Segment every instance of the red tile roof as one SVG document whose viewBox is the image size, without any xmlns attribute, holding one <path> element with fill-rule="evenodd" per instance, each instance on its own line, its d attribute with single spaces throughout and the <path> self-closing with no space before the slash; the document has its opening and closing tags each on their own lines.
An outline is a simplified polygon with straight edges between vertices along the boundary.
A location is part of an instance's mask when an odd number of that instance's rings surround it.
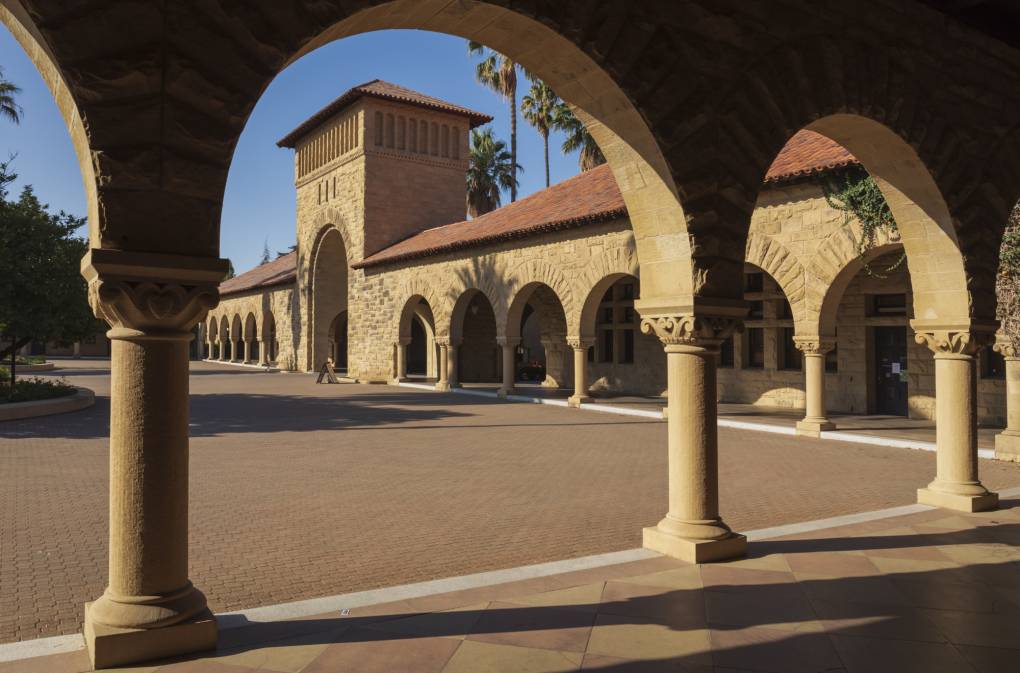
<svg viewBox="0 0 1020 673">
<path fill-rule="evenodd" d="M 277 142 L 278 147 L 294 148 L 298 140 L 320 124 L 360 98 L 370 97 L 408 104 L 423 108 L 462 115 L 469 118 L 469 127 L 472 128 L 493 121 L 491 116 L 391 83 L 377 79 L 357 86 L 353 87 L 304 122 Z"/>
<path fill-rule="evenodd" d="M 500 241 L 515 239 L 546 232 L 558 231 L 626 216 L 626 209 L 622 196 L 608 165 L 603 165 L 562 182 L 474 219 L 428 229 L 395 244 L 355 264 L 353 268 L 362 268 L 435 254 Z"/>
<path fill-rule="evenodd" d="M 296 252 L 290 252 L 220 284 L 219 288 L 221 296 L 238 293 L 258 288 L 264 288 L 293 282 L 296 277 Z"/>
<path fill-rule="evenodd" d="M 626 208 L 620 191 L 608 166 L 604 165 L 578 175 L 525 198 L 474 219 L 425 230 L 353 264 L 353 268 L 363 268 L 427 256 L 550 232 L 573 228 L 626 216 Z M 802 130 L 791 139 L 774 161 L 766 177 L 765 184 L 773 184 L 859 163 L 845 148 L 827 138 L 811 131 Z M 296 276 L 296 253 L 290 253 L 228 281 L 219 286 L 222 295 L 292 282 Z"/>
<path fill-rule="evenodd" d="M 859 164 L 858 160 L 846 149 L 834 141 L 813 131 L 801 130 L 790 139 L 778 155 L 766 174 L 765 183 L 777 183 L 847 166 Z"/>
</svg>

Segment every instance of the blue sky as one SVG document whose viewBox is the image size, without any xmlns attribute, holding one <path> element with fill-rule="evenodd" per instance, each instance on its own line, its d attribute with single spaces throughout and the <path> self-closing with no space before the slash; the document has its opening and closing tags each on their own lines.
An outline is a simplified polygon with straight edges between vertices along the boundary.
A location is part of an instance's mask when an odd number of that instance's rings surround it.
<svg viewBox="0 0 1020 673">
<path fill-rule="evenodd" d="M 222 217 L 221 254 L 231 259 L 239 273 L 258 264 L 266 240 L 272 251 L 282 251 L 294 242 L 295 199 L 291 150 L 277 149 L 275 141 L 350 87 L 379 77 L 492 115 L 496 136 L 509 142 L 509 115 L 507 103 L 474 80 L 474 57 L 469 57 L 464 39 L 421 31 L 384 31 L 356 36 L 327 45 L 297 61 L 273 81 L 255 108 L 240 139 L 229 174 Z M 14 166 L 21 184 L 32 184 L 40 198 L 54 209 L 85 216 L 86 210 L 82 180 L 67 131 L 45 84 L 19 45 L 5 29 L 0 29 L 0 63 L 6 78 L 23 89 L 18 101 L 25 111 L 20 126 L 0 119 L 0 157 L 17 154 Z M 518 140 L 519 163 L 524 167 L 519 197 L 544 188 L 542 144 L 539 134 L 519 117 Z M 553 184 L 578 172 L 576 155 L 564 156 L 558 150 L 563 137 L 555 133 L 549 141 Z"/>
</svg>

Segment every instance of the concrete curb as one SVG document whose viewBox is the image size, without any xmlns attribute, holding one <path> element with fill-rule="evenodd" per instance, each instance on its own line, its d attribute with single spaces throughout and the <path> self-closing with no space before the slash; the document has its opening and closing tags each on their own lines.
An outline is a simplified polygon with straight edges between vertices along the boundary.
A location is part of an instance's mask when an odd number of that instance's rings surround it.
<svg viewBox="0 0 1020 673">
<path fill-rule="evenodd" d="M 272 367 L 268 367 L 256 364 L 246 364 L 238 362 L 233 362 L 217 360 L 205 359 L 200 361 L 213 364 L 226 365 L 239 368 L 250 369 L 260 371 L 267 373 L 277 373 L 281 371 L 280 369 Z"/>
<path fill-rule="evenodd" d="M 44 362 L 46 363 L 23 365 L 20 364 L 16 365 L 16 374 L 47 372 L 52 371 L 56 368 L 54 362 Z"/>
<path fill-rule="evenodd" d="M 0 404 L 0 421 L 7 421 L 72 412 L 93 406 L 96 399 L 92 390 L 79 387 L 76 393 L 68 396 L 50 399 L 6 404 Z"/>
</svg>

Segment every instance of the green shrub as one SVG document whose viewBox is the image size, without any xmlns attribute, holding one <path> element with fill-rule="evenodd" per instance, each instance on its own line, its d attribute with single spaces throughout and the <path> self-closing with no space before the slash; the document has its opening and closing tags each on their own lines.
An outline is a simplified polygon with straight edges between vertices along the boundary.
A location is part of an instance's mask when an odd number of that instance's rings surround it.
<svg viewBox="0 0 1020 673">
<path fill-rule="evenodd" d="M 57 398 L 71 395 L 76 392 L 76 388 L 62 380 L 44 379 L 37 377 L 17 380 L 13 396 L 10 393 L 9 372 L 3 371 L 0 375 L 6 374 L 5 386 L 0 390 L 0 403 L 9 403 L 33 401 Z"/>
</svg>

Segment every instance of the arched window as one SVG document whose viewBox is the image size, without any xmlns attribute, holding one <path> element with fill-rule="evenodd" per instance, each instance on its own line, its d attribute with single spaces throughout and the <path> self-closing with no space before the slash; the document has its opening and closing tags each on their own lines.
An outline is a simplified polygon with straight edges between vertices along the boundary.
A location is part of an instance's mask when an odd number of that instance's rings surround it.
<svg viewBox="0 0 1020 673">
<path fill-rule="evenodd" d="M 439 156 L 439 125 L 434 122 L 431 124 L 430 147 L 430 152 L 432 156 Z"/>
<path fill-rule="evenodd" d="M 417 120 L 413 118 L 409 118 L 408 127 L 408 149 L 412 152 L 417 152 L 418 139 L 417 124 Z"/>
<path fill-rule="evenodd" d="M 428 154 L 428 123 L 423 120 L 420 123 L 419 147 L 418 148 L 420 154 Z"/>
</svg>

